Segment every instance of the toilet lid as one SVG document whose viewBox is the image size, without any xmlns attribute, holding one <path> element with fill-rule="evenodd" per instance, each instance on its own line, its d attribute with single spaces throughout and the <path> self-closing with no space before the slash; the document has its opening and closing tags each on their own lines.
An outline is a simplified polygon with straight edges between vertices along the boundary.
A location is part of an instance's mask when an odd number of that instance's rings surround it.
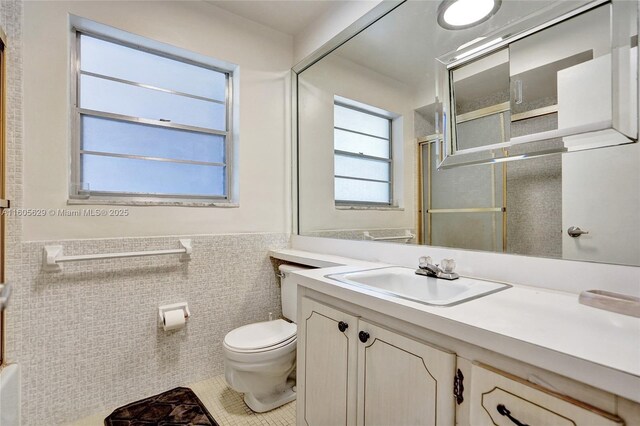
<svg viewBox="0 0 640 426">
<path fill-rule="evenodd" d="M 296 335 L 297 328 L 295 323 L 290 323 L 282 319 L 277 320 L 250 324 L 249 324 L 233 330 L 226 335 L 224 341 L 227 346 L 241 350 L 254 350 L 268 348 L 276 345 L 290 339 Z"/>
</svg>

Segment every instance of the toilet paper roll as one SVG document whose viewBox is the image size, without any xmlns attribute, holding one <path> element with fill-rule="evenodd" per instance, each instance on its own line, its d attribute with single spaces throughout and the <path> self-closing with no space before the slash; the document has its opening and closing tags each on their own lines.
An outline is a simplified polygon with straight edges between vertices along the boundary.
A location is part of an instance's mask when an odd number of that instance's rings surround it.
<svg viewBox="0 0 640 426">
<path fill-rule="evenodd" d="M 186 320 L 184 315 L 184 311 L 181 309 L 175 309 L 177 310 L 166 311 L 164 314 L 163 323 L 163 327 L 165 331 L 175 330 L 183 328 L 185 324 Z"/>
</svg>

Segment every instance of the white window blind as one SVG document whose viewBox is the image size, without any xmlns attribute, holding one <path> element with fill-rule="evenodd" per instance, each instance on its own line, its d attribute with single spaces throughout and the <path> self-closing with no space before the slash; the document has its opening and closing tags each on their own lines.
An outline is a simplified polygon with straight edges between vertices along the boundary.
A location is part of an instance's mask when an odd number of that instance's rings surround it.
<svg viewBox="0 0 640 426">
<path fill-rule="evenodd" d="M 356 108 L 336 102 L 334 106 L 334 164 L 335 186 L 335 200 L 337 204 L 357 204 L 390 205 L 392 200 L 392 190 L 391 119 L 365 110 Z"/>
<path fill-rule="evenodd" d="M 227 162 L 231 131 L 229 122 L 231 73 L 196 63 L 78 32 L 76 42 L 76 88 L 77 148 L 74 160 L 72 195 L 83 196 L 219 199 L 227 199 L 230 173 Z"/>
</svg>

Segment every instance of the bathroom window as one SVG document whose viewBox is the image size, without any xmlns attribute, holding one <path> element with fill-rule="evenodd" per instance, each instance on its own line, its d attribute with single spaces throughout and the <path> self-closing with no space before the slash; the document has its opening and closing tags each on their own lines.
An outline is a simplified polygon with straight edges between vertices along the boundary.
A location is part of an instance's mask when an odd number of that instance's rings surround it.
<svg viewBox="0 0 640 426">
<path fill-rule="evenodd" d="M 334 163 L 335 201 L 336 205 L 391 205 L 393 196 L 392 191 L 392 119 L 376 108 L 346 100 L 340 101 L 336 100 L 334 104 Z"/>
<path fill-rule="evenodd" d="M 231 88 L 233 72 L 214 68 L 204 64 L 77 31 L 75 51 L 75 92 L 72 97 L 75 110 L 75 137 L 71 185 L 71 198 L 158 201 L 166 200 L 224 201 L 229 199 L 230 177 L 229 151 L 231 131 Z"/>
</svg>

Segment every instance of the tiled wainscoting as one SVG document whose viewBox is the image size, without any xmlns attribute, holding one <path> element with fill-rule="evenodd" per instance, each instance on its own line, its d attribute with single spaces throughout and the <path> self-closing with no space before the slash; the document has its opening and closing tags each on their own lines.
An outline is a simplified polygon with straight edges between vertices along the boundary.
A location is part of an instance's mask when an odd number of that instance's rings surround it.
<svg viewBox="0 0 640 426">
<path fill-rule="evenodd" d="M 178 237 L 107 239 L 31 242 L 21 244 L 21 253 L 13 253 L 8 266 L 13 277 L 15 293 L 7 315 L 9 361 L 21 363 L 22 372 L 22 419 L 25 426 L 60 424 L 146 397 L 180 385 L 186 385 L 219 375 L 223 372 L 222 340 L 227 332 L 241 325 L 267 319 L 269 312 L 280 315 L 280 293 L 274 263 L 268 256 L 268 250 L 286 247 L 289 237 L 286 233 L 180 236 L 192 239 L 193 251 L 190 262 L 182 262 L 177 255 L 65 263 L 62 272 L 51 273 L 42 271 L 42 255 L 44 245 L 61 244 L 66 255 L 179 248 Z M 185 329 L 166 333 L 159 327 L 158 305 L 187 301 L 192 315 Z"/>
</svg>

